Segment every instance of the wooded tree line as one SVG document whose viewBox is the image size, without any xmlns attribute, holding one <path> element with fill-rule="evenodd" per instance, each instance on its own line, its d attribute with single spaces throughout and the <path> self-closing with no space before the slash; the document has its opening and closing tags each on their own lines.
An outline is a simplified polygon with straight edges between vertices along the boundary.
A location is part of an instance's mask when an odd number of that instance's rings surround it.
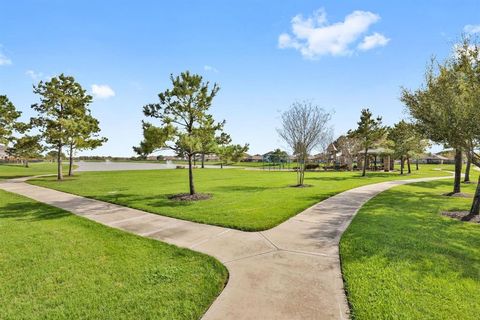
<svg viewBox="0 0 480 320">
<path fill-rule="evenodd" d="M 105 143 L 108 139 L 99 135 L 100 131 L 99 122 L 91 113 L 89 106 L 93 99 L 73 77 L 62 74 L 47 81 L 41 81 L 33 87 L 33 92 L 39 96 L 39 102 L 32 105 L 32 109 L 37 112 L 37 116 L 32 118 L 27 122 L 20 121 L 21 113 L 6 96 L 0 96 L 0 143 L 7 145 L 7 153 L 17 158 L 22 159 L 27 167 L 29 159 L 40 157 L 42 152 L 50 150 L 49 155 L 55 152 L 57 163 L 57 180 L 63 180 L 62 157 L 64 151 L 68 151 L 69 163 L 68 176 L 73 175 L 73 156 L 76 151 L 95 148 Z"/>
</svg>

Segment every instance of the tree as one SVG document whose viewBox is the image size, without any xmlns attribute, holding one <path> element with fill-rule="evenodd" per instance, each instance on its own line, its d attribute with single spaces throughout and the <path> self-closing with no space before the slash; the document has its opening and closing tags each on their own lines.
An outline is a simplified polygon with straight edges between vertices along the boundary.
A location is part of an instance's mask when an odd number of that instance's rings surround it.
<svg viewBox="0 0 480 320">
<path fill-rule="evenodd" d="M 44 149 L 40 142 L 42 137 L 39 135 L 29 136 L 31 135 L 25 135 L 16 139 L 13 145 L 11 148 L 7 149 L 7 153 L 17 158 L 21 159 L 24 163 L 25 167 L 29 167 L 29 160 L 32 159 L 41 157 L 41 153 Z"/>
<path fill-rule="evenodd" d="M 286 161 L 288 158 L 288 153 L 285 151 L 280 150 L 282 149 L 277 148 L 270 153 L 270 162 L 272 162 L 275 164 L 279 164 Z M 246 150 L 245 152 L 247 152 Z"/>
<path fill-rule="evenodd" d="M 221 163 L 221 167 L 223 170 L 223 165 L 228 163 L 231 162 L 237 162 L 243 157 L 244 153 L 248 151 L 249 147 L 248 143 L 243 146 L 239 144 L 231 144 L 229 145 L 222 145 L 217 148 L 217 153 L 220 159 Z"/>
<path fill-rule="evenodd" d="M 287 111 L 283 112 L 281 116 L 282 128 L 277 130 L 280 136 L 289 146 L 292 150 L 298 162 L 297 177 L 297 186 L 303 186 L 304 182 L 305 167 L 308 156 L 312 151 L 318 148 L 325 148 L 332 139 L 332 128 L 328 125 L 332 114 L 306 100 L 302 102 L 294 102 Z"/>
<path fill-rule="evenodd" d="M 394 156 L 401 160 L 401 174 L 405 173 L 404 172 L 404 163 L 406 159 L 408 168 L 408 173 L 411 174 L 410 158 L 415 156 L 424 152 L 427 145 L 423 136 L 419 133 L 414 124 L 405 122 L 403 119 L 390 129 L 388 133 L 388 139 L 393 142 Z"/>
<path fill-rule="evenodd" d="M 188 160 L 189 174 L 189 191 L 190 195 L 195 195 L 192 161 L 196 154 L 202 153 L 202 145 L 201 141 L 204 136 L 204 132 L 210 124 L 212 117 L 208 112 L 211 106 L 213 99 L 220 88 L 215 83 L 211 89 L 208 82 L 203 82 L 203 78 L 199 75 L 191 74 L 187 71 L 175 77 L 171 74 L 172 89 L 168 89 L 158 95 L 160 102 L 146 105 L 143 110 L 145 116 L 160 119 L 160 126 L 158 127 L 148 123 L 144 123 L 144 140 L 155 149 L 168 148 L 176 152 L 177 155 L 186 157 Z"/>
<path fill-rule="evenodd" d="M 471 164 L 480 165 L 480 155 L 475 148 L 480 141 L 480 46 L 476 43 L 472 43 L 469 38 L 464 37 L 461 43 L 454 46 L 454 54 L 443 63 L 432 64 L 427 71 L 425 85 L 419 89 L 412 92 L 404 89 L 402 95 L 402 100 L 406 105 L 413 118 L 432 141 L 455 148 L 456 154 L 456 165 L 455 172 L 454 193 L 460 191 L 461 169 L 461 161 L 462 149 L 471 156 Z M 476 190 L 470 211 L 471 216 L 480 214 L 480 176 L 479 183 Z"/>
<path fill-rule="evenodd" d="M 366 176 L 366 167 L 368 160 L 368 150 L 383 139 L 386 133 L 386 128 L 382 126 L 382 121 L 381 117 L 373 118 L 373 116 L 369 109 L 362 109 L 361 114 L 357 129 L 353 130 L 349 130 L 348 137 L 355 138 L 359 140 L 361 145 L 364 152 L 363 158 L 363 167 L 362 176 Z"/>
<path fill-rule="evenodd" d="M 467 148 L 465 156 L 466 156 L 466 161 L 467 159 L 466 165 L 464 177 L 464 183 L 470 183 L 470 173 L 473 155 L 473 149 L 474 151 L 476 147 L 472 144 L 474 143 L 472 142 L 469 148 Z"/>
<path fill-rule="evenodd" d="M 13 140 L 13 133 L 19 129 L 23 125 L 16 120 L 21 116 L 21 112 L 16 110 L 15 106 L 13 104 L 6 95 L 0 95 L 0 142 L 6 146 Z"/>
<path fill-rule="evenodd" d="M 454 70 L 458 88 L 456 99 L 457 104 L 456 108 L 460 109 L 460 112 L 463 116 L 462 131 L 468 136 L 464 141 L 464 149 L 472 164 L 480 167 L 480 154 L 477 149 L 480 143 L 480 49 L 480 45 L 475 42 L 471 42 L 469 38 L 464 38 L 461 45 L 456 46 L 456 50 L 452 65 Z M 470 211 L 470 216 L 480 215 L 480 175 Z"/>
<path fill-rule="evenodd" d="M 51 148 L 55 148 L 57 152 L 57 180 L 63 180 L 62 163 L 62 151 L 64 146 L 68 145 L 71 139 L 76 136 L 77 122 L 82 120 L 84 115 L 86 114 L 85 109 L 91 102 L 92 98 L 73 77 L 62 74 L 45 82 L 41 81 L 37 86 L 34 86 L 34 93 L 40 95 L 40 103 L 33 104 L 32 108 L 38 112 L 38 116 L 32 119 L 32 123 L 39 127 L 45 141 Z"/>
<path fill-rule="evenodd" d="M 433 61 L 426 72 L 425 85 L 421 88 L 414 91 L 403 89 L 401 99 L 407 107 L 410 114 L 419 128 L 429 139 L 435 142 L 455 149 L 455 172 L 454 185 L 452 194 L 460 193 L 461 187 L 462 154 L 466 147 L 467 141 L 470 141 L 472 132 L 467 124 L 471 121 L 470 116 L 462 97 L 462 90 L 465 73 L 461 70 L 470 64 L 469 59 L 465 55 L 462 59 L 462 53 L 458 50 L 451 58 L 443 63 Z"/>
<path fill-rule="evenodd" d="M 198 133 L 200 138 L 200 146 L 201 164 L 201 168 L 204 168 L 205 156 L 206 155 L 215 153 L 217 150 L 219 145 L 225 144 L 225 139 L 231 140 L 229 136 L 223 132 L 222 133 L 225 121 L 217 123 L 215 123 L 213 117 L 209 115 L 203 127 L 199 129 Z M 217 132 L 220 132 L 220 135 L 216 136 Z"/>
<path fill-rule="evenodd" d="M 426 83 L 425 88 L 419 89 L 414 92 L 403 89 L 401 100 L 404 102 L 417 126 L 429 139 L 437 143 L 455 148 L 455 171 L 454 184 L 452 194 L 459 193 L 461 189 L 462 147 L 464 143 L 465 136 L 461 129 L 464 115 L 460 110 L 455 110 L 455 99 L 456 92 L 453 75 L 448 71 L 448 67 L 444 66 L 439 66 L 439 75 L 435 74 L 432 66 L 427 70 Z"/>
<path fill-rule="evenodd" d="M 148 155 L 149 155 L 154 152 L 155 148 L 148 143 L 148 142 L 144 140 L 140 142 L 139 146 L 136 146 L 132 147 L 134 152 L 142 159 L 144 160 L 147 159 Z"/>
<path fill-rule="evenodd" d="M 73 156 L 75 151 L 95 149 L 95 148 L 99 147 L 109 140 L 105 137 L 100 137 L 99 134 L 101 130 L 99 126 L 99 121 L 91 115 L 90 109 L 83 108 L 77 111 L 84 111 L 84 114 L 78 114 L 78 119 L 73 126 L 68 139 L 69 153 L 69 165 L 68 176 L 73 176 Z"/>
<path fill-rule="evenodd" d="M 49 161 L 54 162 L 57 160 L 58 156 L 58 152 L 55 150 L 51 150 L 44 155 L 45 159 Z M 63 153 L 60 155 L 62 159 L 65 159 L 66 157 L 67 156 Z"/>
</svg>

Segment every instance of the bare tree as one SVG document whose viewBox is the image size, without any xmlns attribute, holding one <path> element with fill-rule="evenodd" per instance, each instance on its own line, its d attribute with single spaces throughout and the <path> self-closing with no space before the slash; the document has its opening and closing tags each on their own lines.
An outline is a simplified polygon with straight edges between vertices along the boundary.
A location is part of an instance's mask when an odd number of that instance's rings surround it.
<svg viewBox="0 0 480 320">
<path fill-rule="evenodd" d="M 332 127 L 328 125 L 331 118 L 331 114 L 318 106 L 309 101 L 298 101 L 293 103 L 287 111 L 283 112 L 281 116 L 282 122 L 282 128 L 277 130 L 280 136 L 289 146 L 292 150 L 298 162 L 297 177 L 297 186 L 303 186 L 304 182 L 305 165 L 309 154 L 316 149 L 324 149 L 332 139 Z"/>
</svg>

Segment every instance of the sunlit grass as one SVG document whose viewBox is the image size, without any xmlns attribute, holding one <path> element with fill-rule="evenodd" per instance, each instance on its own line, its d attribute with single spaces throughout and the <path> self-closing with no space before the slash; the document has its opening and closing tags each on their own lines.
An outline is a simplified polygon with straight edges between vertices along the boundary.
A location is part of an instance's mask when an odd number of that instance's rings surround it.
<svg viewBox="0 0 480 320">
<path fill-rule="evenodd" d="M 219 262 L 210 257 L 153 240 L 144 238 L 106 227 L 56 208 L 41 204 L 0 190 L 0 319 L 199 319 L 222 289 L 227 277 L 227 271 Z"/>
<path fill-rule="evenodd" d="M 155 213 L 187 220 L 251 231 L 268 229 L 275 226 L 308 207 L 326 198 L 343 191 L 359 186 L 388 180 L 447 175 L 451 174 L 432 170 L 438 166 L 425 166 L 409 175 L 402 176 L 396 173 L 371 172 L 365 177 L 360 177 L 359 172 L 307 172 L 305 182 L 312 186 L 305 188 L 294 188 L 290 186 L 296 184 L 296 172 L 284 172 L 225 169 L 196 169 L 194 174 L 197 192 L 213 194 L 211 199 L 193 202 L 181 202 L 168 199 L 169 195 L 188 192 L 188 170 L 160 170 L 138 171 L 96 172 L 79 173 L 76 177 L 60 182 L 55 181 L 54 177 L 31 180 L 31 183 L 63 191 L 136 208 Z"/>
<path fill-rule="evenodd" d="M 359 212 L 341 240 L 341 253 L 342 267 L 354 319 L 478 319 L 480 308 L 478 301 L 480 290 L 480 225 L 462 222 L 441 216 L 441 211 L 456 210 L 468 210 L 471 204 L 471 199 L 446 197 L 441 195 L 451 190 L 451 181 L 445 180 L 398 187 L 383 193 L 367 203 Z M 473 195 L 476 185 L 463 185 L 463 191 Z"/>
</svg>

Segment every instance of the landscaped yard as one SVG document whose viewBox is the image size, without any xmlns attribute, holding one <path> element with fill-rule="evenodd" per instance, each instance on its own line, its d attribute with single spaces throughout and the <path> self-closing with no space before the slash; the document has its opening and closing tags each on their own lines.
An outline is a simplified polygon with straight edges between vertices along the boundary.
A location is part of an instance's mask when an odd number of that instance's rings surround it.
<svg viewBox="0 0 480 320">
<path fill-rule="evenodd" d="M 420 171 L 415 171 L 410 175 L 401 176 L 397 173 L 368 173 L 367 177 L 360 177 L 358 172 L 307 172 L 305 182 L 312 186 L 305 188 L 294 188 L 289 186 L 295 183 L 295 172 L 278 172 L 243 170 L 195 169 L 195 181 L 198 192 L 210 193 L 214 196 L 208 200 L 192 202 L 184 202 L 167 199 L 169 195 L 188 192 L 187 170 L 126 171 L 106 172 L 85 172 L 61 182 L 57 182 L 54 177 L 39 178 L 29 181 L 34 184 L 136 208 L 155 213 L 182 219 L 251 231 L 268 229 L 275 226 L 308 207 L 334 194 L 362 185 L 395 179 L 409 179 L 419 177 L 450 175 L 450 173 L 435 171 L 439 166 L 423 165 Z"/>
<path fill-rule="evenodd" d="M 219 262 L 210 257 L 154 240 L 143 238 L 103 226 L 56 208 L 41 204 L 0 190 L 0 319 L 199 319 L 223 288 L 227 278 L 227 271 Z"/>
<path fill-rule="evenodd" d="M 453 182 L 446 180 L 397 187 L 381 194 L 367 203 L 359 212 L 341 240 L 341 253 L 342 267 L 354 319 L 478 319 L 480 312 L 480 304 L 478 300 L 480 292 L 480 225 L 471 223 L 462 222 L 441 216 L 441 211 L 458 210 L 470 210 L 471 199 L 447 197 L 440 195 L 451 191 Z M 473 194 L 476 185 L 462 185 L 463 192 Z M 474 180 L 479 176 L 476 172 Z"/>
<path fill-rule="evenodd" d="M 16 164 L 10 163 L 6 164 L 0 163 L 0 179 L 6 179 L 18 177 L 31 176 L 47 174 L 55 174 L 57 169 L 57 164 L 50 162 L 41 162 L 37 163 L 30 163 L 28 168 L 21 164 Z M 68 170 L 68 165 L 63 165 L 64 171 Z"/>
</svg>

